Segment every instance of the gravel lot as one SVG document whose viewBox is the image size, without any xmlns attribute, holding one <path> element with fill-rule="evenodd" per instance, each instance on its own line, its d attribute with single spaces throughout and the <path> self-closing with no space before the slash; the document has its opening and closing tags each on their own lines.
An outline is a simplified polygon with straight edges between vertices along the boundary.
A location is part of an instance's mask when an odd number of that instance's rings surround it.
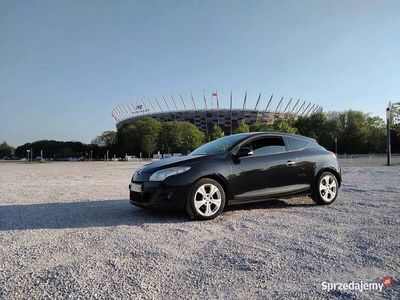
<svg viewBox="0 0 400 300">
<path fill-rule="evenodd" d="M 140 164 L 130 163 L 79 162 L 35 164 L 0 163 L 0 299 L 14 299 L 65 298 L 70 299 L 109 298 L 231 298 L 344 298 L 374 299 L 383 297 L 396 299 L 400 297 L 399 269 L 400 227 L 400 166 L 391 167 L 373 166 L 343 166 L 343 185 L 336 204 L 324 207 L 316 206 L 307 198 L 280 200 L 231 208 L 215 220 L 205 222 L 189 221 L 182 215 L 175 213 L 151 213 L 132 207 L 127 200 L 127 186 L 133 172 Z M 322 282 L 380 282 L 383 276 L 392 276 L 395 280 L 393 288 L 383 288 L 382 292 L 368 291 L 360 292 L 335 290 L 328 292 L 322 289 Z"/>
</svg>

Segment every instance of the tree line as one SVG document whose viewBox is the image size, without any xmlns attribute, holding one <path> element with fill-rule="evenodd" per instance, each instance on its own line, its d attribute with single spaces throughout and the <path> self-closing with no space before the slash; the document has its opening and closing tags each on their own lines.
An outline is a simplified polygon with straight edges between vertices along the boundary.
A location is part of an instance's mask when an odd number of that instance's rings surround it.
<svg viewBox="0 0 400 300">
<path fill-rule="evenodd" d="M 93 143 L 89 144 L 85 144 L 80 142 L 72 141 L 68 141 L 42 140 L 31 143 L 27 143 L 16 148 L 15 151 L 14 156 L 21 158 L 27 157 L 27 151 L 32 151 L 33 153 L 32 158 L 40 157 L 41 153 L 43 153 L 43 158 L 51 159 L 60 160 L 71 158 L 94 159 L 103 159 L 108 149 L 104 146 L 100 146 Z"/>
<path fill-rule="evenodd" d="M 237 132 L 267 131 L 275 131 L 300 134 L 306 136 L 316 139 L 320 144 L 329 150 L 336 151 L 336 143 L 338 153 L 356 154 L 382 153 L 386 153 L 386 127 L 385 122 L 382 118 L 357 111 L 350 110 L 343 112 L 330 112 L 328 113 L 320 112 L 307 117 L 300 117 L 296 120 L 281 120 L 277 121 L 272 124 L 259 123 L 255 123 L 247 127 L 243 121 L 239 126 Z M 393 149 L 399 151 L 398 135 L 395 130 L 392 132 L 393 138 Z"/>
<path fill-rule="evenodd" d="M 134 123 L 118 131 L 117 136 L 117 143 L 122 153 L 141 155 L 144 157 L 152 157 L 152 154 L 159 152 L 162 153 L 187 153 L 197 148 L 205 142 L 205 136 L 194 124 L 187 122 L 163 122 L 163 123 L 151 118 L 145 118 Z"/>
<path fill-rule="evenodd" d="M 386 153 L 386 124 L 382 118 L 357 111 L 350 110 L 342 112 L 317 113 L 307 117 L 300 117 L 295 120 L 278 120 L 271 124 L 258 122 L 249 125 L 242 119 L 234 133 L 269 131 L 283 132 L 303 135 L 316 139 L 321 145 L 330 150 L 340 153 L 355 154 Z M 224 135 L 222 129 L 214 124 L 209 135 L 202 134 L 193 124 L 184 122 L 171 122 L 161 123 L 153 119 L 144 119 L 121 129 L 117 135 L 117 140 L 121 142 L 119 148 L 128 153 L 141 153 L 148 156 L 155 152 L 168 153 L 177 152 L 186 153 L 194 149 L 203 143 L 216 139 Z M 399 152 L 400 147 L 399 142 L 400 131 L 392 130 L 392 143 L 394 152 Z M 394 124 L 395 130 L 400 128 Z"/>
<path fill-rule="evenodd" d="M 160 122 L 151 118 L 145 118 L 116 131 L 107 131 L 98 136 L 89 144 L 71 141 L 67 142 L 47 140 L 27 143 L 14 149 L 5 143 L 0 144 L 0 158 L 15 156 L 21 158 L 27 156 L 27 150 L 33 149 L 35 157 L 40 155 L 42 149 L 45 158 L 63 159 L 71 157 L 81 157 L 87 159 L 103 159 L 108 151 L 109 157 L 123 157 L 127 154 L 145 157 L 151 157 L 156 153 L 188 153 L 206 142 L 222 137 L 224 133 L 215 123 L 207 136 L 194 125 L 188 122 Z M 234 133 L 269 131 L 285 132 L 303 135 L 314 138 L 323 146 L 332 151 L 336 151 L 335 146 L 337 141 L 337 152 L 341 154 L 386 153 L 386 129 L 385 122 L 382 118 L 356 111 L 349 110 L 344 112 L 317 113 L 307 117 L 300 117 L 296 120 L 279 120 L 271 124 L 258 122 L 251 124 L 246 124 L 244 120 L 240 121 Z M 400 124 L 393 124 L 392 137 L 392 152 L 399 152 L 400 148 L 399 140 L 400 134 Z"/>
</svg>

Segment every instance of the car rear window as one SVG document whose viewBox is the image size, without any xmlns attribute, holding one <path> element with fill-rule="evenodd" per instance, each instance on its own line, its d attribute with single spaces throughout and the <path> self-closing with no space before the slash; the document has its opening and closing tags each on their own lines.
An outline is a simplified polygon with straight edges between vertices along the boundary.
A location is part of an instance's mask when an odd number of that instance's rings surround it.
<svg viewBox="0 0 400 300">
<path fill-rule="evenodd" d="M 309 143 L 309 141 L 300 138 L 292 137 L 286 137 L 287 139 L 288 145 L 291 151 L 292 150 L 298 150 L 306 147 Z"/>
</svg>

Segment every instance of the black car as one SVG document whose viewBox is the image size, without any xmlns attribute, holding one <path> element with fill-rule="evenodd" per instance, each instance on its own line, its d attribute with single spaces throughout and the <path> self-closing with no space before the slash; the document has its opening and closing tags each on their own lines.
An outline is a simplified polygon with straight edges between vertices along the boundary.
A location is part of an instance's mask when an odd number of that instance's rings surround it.
<svg viewBox="0 0 400 300">
<path fill-rule="evenodd" d="M 226 206 L 275 198 L 280 198 L 304 195 L 309 195 L 317 204 L 331 204 L 336 200 L 341 182 L 341 171 L 335 154 L 321 146 L 313 139 L 302 136 L 282 133 L 264 133 L 247 133 L 230 135 L 213 141 L 203 145 L 186 156 L 166 158 L 146 165 L 136 171 L 133 175 L 130 187 L 130 199 L 131 203 L 140 207 L 169 209 L 174 208 L 185 210 L 190 217 L 198 219 L 212 219 L 221 213 Z"/>
</svg>

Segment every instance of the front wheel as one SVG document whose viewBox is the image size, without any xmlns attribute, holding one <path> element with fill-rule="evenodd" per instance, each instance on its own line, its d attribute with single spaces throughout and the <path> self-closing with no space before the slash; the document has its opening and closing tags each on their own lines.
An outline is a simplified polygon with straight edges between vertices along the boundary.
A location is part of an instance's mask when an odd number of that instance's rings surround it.
<svg viewBox="0 0 400 300">
<path fill-rule="evenodd" d="M 189 216 L 196 219 L 201 220 L 209 220 L 214 218 L 220 214 L 223 210 L 225 205 L 225 193 L 223 187 L 216 181 L 212 179 L 207 178 L 203 178 L 196 182 L 192 188 L 187 201 L 186 207 L 186 211 Z"/>
<path fill-rule="evenodd" d="M 338 195 L 338 188 L 339 186 L 338 181 L 335 175 L 330 172 L 323 172 L 319 178 L 319 179 L 314 190 L 314 192 L 312 197 L 314 201 L 318 204 L 325 205 L 333 203 L 336 199 Z"/>
</svg>

